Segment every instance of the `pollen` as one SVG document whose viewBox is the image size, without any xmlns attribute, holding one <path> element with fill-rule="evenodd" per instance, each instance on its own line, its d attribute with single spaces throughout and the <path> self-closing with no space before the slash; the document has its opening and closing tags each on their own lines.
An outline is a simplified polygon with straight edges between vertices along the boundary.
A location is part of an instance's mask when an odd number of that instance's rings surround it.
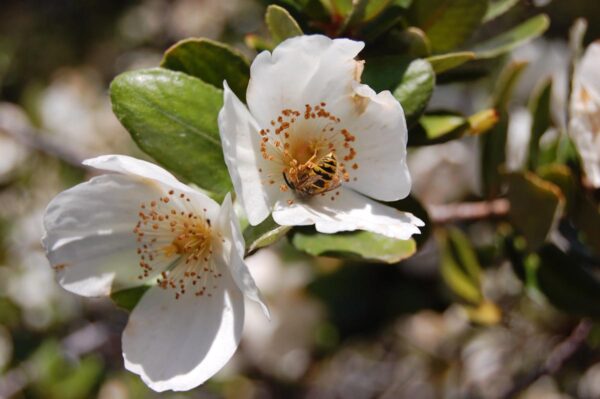
<svg viewBox="0 0 600 399">
<path fill-rule="evenodd" d="M 258 133 L 259 146 L 262 159 L 268 162 L 273 162 L 276 167 L 271 170 L 281 170 L 277 173 L 266 172 L 261 181 L 262 185 L 277 185 L 282 193 L 291 189 L 299 196 L 304 198 L 334 190 L 342 183 L 350 181 L 352 172 L 358 168 L 358 163 L 354 162 L 351 168 L 345 169 L 344 162 L 352 162 L 358 156 L 355 147 L 356 136 L 344 124 L 343 120 L 327 109 L 327 103 L 321 102 L 313 104 L 305 104 L 301 110 L 286 108 L 270 121 L 270 129 L 260 129 Z M 263 174 L 265 163 L 258 171 Z"/>
<path fill-rule="evenodd" d="M 138 276 L 140 280 L 155 278 L 158 286 L 166 290 L 173 290 L 176 300 L 186 294 L 210 297 L 219 284 L 222 275 L 213 261 L 213 233 L 210 220 L 206 215 L 206 208 L 195 212 L 190 210 L 191 199 L 184 193 L 177 193 L 172 189 L 167 196 L 151 202 L 151 209 L 147 209 L 144 204 L 140 204 L 137 223 L 132 231 L 138 244 L 137 253 L 140 260 L 138 264 L 141 270 Z"/>
</svg>

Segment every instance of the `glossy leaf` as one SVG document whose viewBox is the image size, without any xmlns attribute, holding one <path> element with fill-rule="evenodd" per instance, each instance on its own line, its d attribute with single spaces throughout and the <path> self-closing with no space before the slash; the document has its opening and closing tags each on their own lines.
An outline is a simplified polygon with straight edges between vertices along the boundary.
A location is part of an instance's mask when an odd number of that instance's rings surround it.
<svg viewBox="0 0 600 399">
<path fill-rule="evenodd" d="M 396 263 L 411 256 L 415 253 L 417 248 L 416 243 L 413 239 L 405 240 L 401 240 L 395 239 L 365 231 L 344 232 L 335 234 L 327 234 L 319 233 L 312 229 L 304 228 L 292 232 L 291 241 L 296 248 L 314 256 L 326 256 L 365 260 L 367 261 L 383 263 Z"/>
<path fill-rule="evenodd" d="M 221 89 L 223 88 L 223 81 L 226 80 L 234 93 L 244 101 L 249 78 L 249 62 L 241 53 L 222 43 L 203 38 L 201 39 L 185 39 L 175 44 L 165 52 L 161 66 L 167 69 L 183 72 Z"/>
<path fill-rule="evenodd" d="M 250 254 L 261 248 L 271 245 L 287 234 L 287 233 L 291 228 L 291 226 L 279 226 L 270 216 L 264 221 L 256 226 L 249 225 L 244 229 L 243 234 L 246 244 L 246 250 L 247 254 Z"/>
<path fill-rule="evenodd" d="M 432 94 L 435 83 L 435 75 L 431 66 L 427 61 L 417 59 L 412 61 L 404 57 L 392 56 L 368 59 L 365 65 L 362 80 L 376 91 L 390 90 L 403 107 L 408 124 L 414 123 L 424 110 Z"/>
<path fill-rule="evenodd" d="M 289 13 L 288 11 L 281 7 L 276 5 L 270 5 L 267 9 L 265 16 L 266 23 L 275 45 L 289 38 L 302 35 L 303 33 L 300 27 L 293 17 Z"/>
<path fill-rule="evenodd" d="M 161 164 L 186 180 L 219 195 L 225 195 L 231 188 L 231 183 L 223 158 L 217 123 L 217 115 L 223 104 L 223 96 L 222 91 L 196 78 L 183 73 L 157 68 L 127 72 L 116 77 L 111 84 L 110 93 L 114 113 L 129 132 L 140 148 Z"/>
<path fill-rule="evenodd" d="M 127 311 L 132 311 L 146 291 L 151 287 L 147 285 L 143 285 L 141 286 L 135 287 L 111 293 L 110 296 L 111 300 L 118 306 Z"/>
<path fill-rule="evenodd" d="M 550 21 L 547 15 L 541 14 L 526 21 L 506 32 L 484 42 L 478 44 L 469 50 L 476 52 L 476 58 L 480 59 L 493 58 L 499 56 L 508 52 L 543 34 L 549 26 Z"/>
<path fill-rule="evenodd" d="M 467 62 L 475 58 L 475 54 L 472 52 L 457 52 L 453 53 L 449 53 L 440 55 L 431 56 L 426 59 L 431 65 L 433 69 L 436 74 L 440 74 L 444 72 L 462 65 Z"/>
<path fill-rule="evenodd" d="M 413 2 L 411 9 L 411 22 L 422 29 L 430 40 L 434 52 L 442 52 L 449 51 L 459 46 L 465 42 L 480 25 L 487 11 L 488 5 L 488 0 L 421 0 Z"/>
<path fill-rule="evenodd" d="M 530 101 L 529 107 L 530 111 L 533 116 L 533 120 L 530 138 L 528 164 L 530 170 L 534 170 L 539 164 L 540 140 L 542 136 L 551 126 L 551 108 L 552 86 L 552 81 L 551 79 L 544 82 L 534 93 Z"/>
<path fill-rule="evenodd" d="M 534 250 L 542 246 L 556 226 L 563 212 L 565 200 L 559 188 L 555 185 L 538 177 L 534 174 L 529 172 L 522 173 L 510 173 L 505 176 L 508 186 L 507 197 L 510 203 L 509 220 L 525 238 L 530 249 Z"/>
</svg>

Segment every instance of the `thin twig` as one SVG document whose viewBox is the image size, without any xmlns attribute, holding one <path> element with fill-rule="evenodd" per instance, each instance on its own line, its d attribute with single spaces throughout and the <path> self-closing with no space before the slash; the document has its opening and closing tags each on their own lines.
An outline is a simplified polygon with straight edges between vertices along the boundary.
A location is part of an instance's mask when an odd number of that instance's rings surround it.
<svg viewBox="0 0 600 399">
<path fill-rule="evenodd" d="M 582 347 L 590 332 L 592 327 L 592 322 L 587 319 L 583 319 L 576 326 L 568 337 L 554 348 L 542 366 L 534 372 L 520 381 L 518 381 L 504 394 L 499 398 L 504 399 L 513 398 L 526 389 L 540 378 L 547 375 L 555 375 L 571 357 Z"/>
<path fill-rule="evenodd" d="M 14 130 L 2 127 L 2 122 L 0 119 L 0 133 L 11 137 L 16 141 L 29 148 L 58 159 L 68 164 L 77 168 L 88 169 L 85 165 L 82 164 L 84 157 L 78 155 L 68 150 L 63 146 L 53 140 L 48 138 L 49 135 L 45 133 L 31 128 Z"/>
<path fill-rule="evenodd" d="M 492 218 L 502 217 L 506 216 L 510 208 L 508 200 L 502 198 L 489 201 L 469 202 L 441 205 L 430 205 L 427 207 L 431 221 L 438 224 L 444 224 L 459 221 Z"/>
</svg>

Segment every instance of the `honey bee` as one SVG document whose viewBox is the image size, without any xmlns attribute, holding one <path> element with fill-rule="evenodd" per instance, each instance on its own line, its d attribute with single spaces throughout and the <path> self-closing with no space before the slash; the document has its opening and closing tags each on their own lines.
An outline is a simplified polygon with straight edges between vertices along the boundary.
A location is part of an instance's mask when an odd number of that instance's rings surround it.
<svg viewBox="0 0 600 399">
<path fill-rule="evenodd" d="M 309 161 L 305 164 L 299 167 L 293 167 L 283 173 L 284 180 L 289 187 L 299 193 L 301 197 L 308 197 L 334 190 L 339 187 L 341 183 L 340 174 L 337 158 L 334 152 L 330 152 L 321 158 L 316 163 Z"/>
</svg>

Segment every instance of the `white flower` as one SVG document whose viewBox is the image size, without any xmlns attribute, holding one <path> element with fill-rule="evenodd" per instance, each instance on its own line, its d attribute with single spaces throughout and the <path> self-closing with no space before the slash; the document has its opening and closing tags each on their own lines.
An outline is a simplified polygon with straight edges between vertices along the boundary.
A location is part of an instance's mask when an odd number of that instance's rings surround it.
<svg viewBox="0 0 600 399">
<path fill-rule="evenodd" d="M 270 213 L 279 225 L 315 225 L 318 231 L 326 233 L 362 229 L 405 240 L 418 232 L 422 222 L 412 215 L 381 204 L 366 197 L 387 201 L 392 201 L 407 197 L 411 184 L 405 160 L 406 156 L 407 129 L 402 107 L 388 90 L 377 94 L 367 86 L 359 83 L 363 63 L 354 59 L 365 44 L 347 39 L 331 40 L 323 35 L 289 38 L 273 51 L 260 53 L 253 62 L 247 94 L 248 109 L 225 84 L 224 105 L 218 118 L 225 158 L 234 186 L 252 225 L 260 224 Z"/>
<path fill-rule="evenodd" d="M 139 375 L 155 391 L 191 389 L 203 383 L 225 365 L 238 347 L 244 321 L 243 294 L 260 303 L 268 314 L 253 280 L 243 260 L 244 244 L 228 195 L 221 207 L 213 200 L 176 180 L 170 173 L 155 165 L 126 156 L 108 155 L 84 161 L 86 165 L 114 173 L 102 175 L 59 194 L 49 205 L 44 218 L 45 235 L 43 242 L 50 263 L 57 272 L 59 283 L 67 290 L 85 296 L 102 296 L 121 289 L 157 282 L 144 295 L 131 314 L 123 335 L 123 354 L 126 368 Z"/>
<path fill-rule="evenodd" d="M 589 46 L 575 71 L 570 105 L 571 117 L 569 127 L 570 133 L 576 145 L 581 158 L 585 172 L 591 184 L 595 187 L 600 187 L 600 66 L 600 42 L 595 42 Z"/>
</svg>

